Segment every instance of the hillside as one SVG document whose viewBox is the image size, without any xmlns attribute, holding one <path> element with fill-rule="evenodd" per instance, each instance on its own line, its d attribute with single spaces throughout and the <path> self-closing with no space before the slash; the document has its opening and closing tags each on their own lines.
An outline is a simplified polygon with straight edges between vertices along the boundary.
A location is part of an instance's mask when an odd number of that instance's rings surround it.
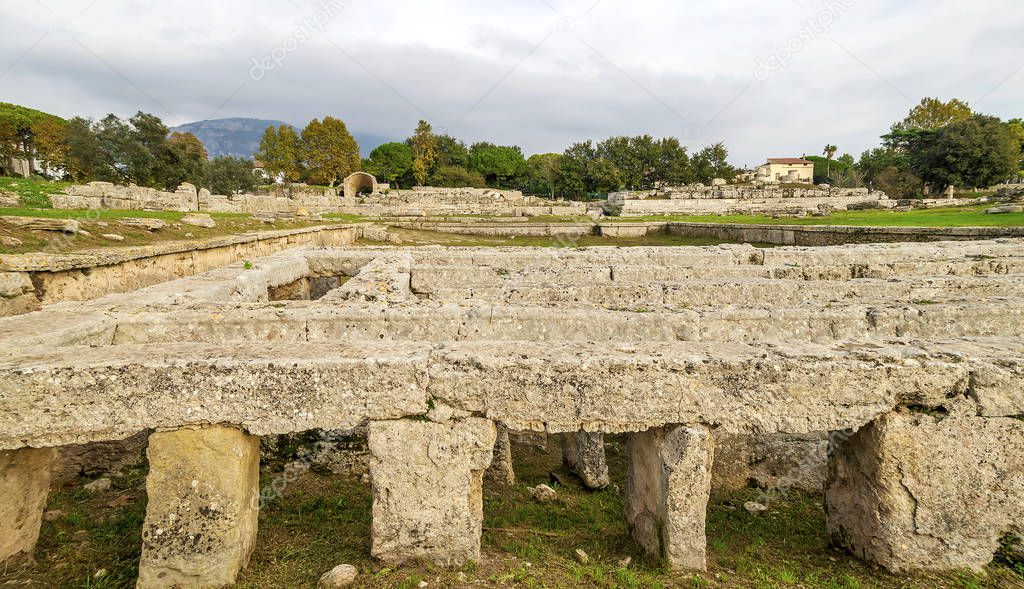
<svg viewBox="0 0 1024 589">
<path fill-rule="evenodd" d="M 195 135 L 204 143 L 211 158 L 223 155 L 250 158 L 257 149 L 263 133 L 268 126 L 279 126 L 287 123 L 277 120 L 269 120 L 249 118 L 227 118 L 189 123 L 172 128 L 172 132 L 190 132 Z M 382 136 L 352 132 L 363 156 L 367 156 L 372 149 L 389 140 Z"/>
</svg>

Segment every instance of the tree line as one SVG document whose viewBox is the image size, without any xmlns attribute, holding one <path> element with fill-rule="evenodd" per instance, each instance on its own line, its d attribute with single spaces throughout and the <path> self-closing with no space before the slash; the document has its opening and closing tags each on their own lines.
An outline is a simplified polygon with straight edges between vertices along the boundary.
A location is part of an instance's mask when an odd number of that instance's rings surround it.
<svg viewBox="0 0 1024 589">
<path fill-rule="evenodd" d="M 13 158 L 26 160 L 31 168 L 30 172 L 60 177 L 75 182 L 103 181 L 121 184 L 133 184 L 172 191 L 185 181 L 220 194 L 230 194 L 253 189 L 257 179 L 253 176 L 251 160 L 225 156 L 210 160 L 204 144 L 192 133 L 172 133 L 159 117 L 141 111 L 126 120 L 111 113 L 99 120 L 77 117 L 67 120 L 40 111 L 0 102 L 0 166 L 6 174 L 13 173 Z M 43 169 L 35 169 L 37 162 Z"/>
<path fill-rule="evenodd" d="M 968 103 L 956 98 L 946 101 L 936 98 L 925 98 L 909 112 L 904 119 L 891 125 L 880 146 L 863 152 L 858 160 L 848 153 L 833 161 L 836 147 L 827 145 L 822 156 L 807 157 L 815 163 L 815 180 L 845 187 L 867 186 L 883 191 L 893 198 L 918 198 L 925 194 L 940 194 L 951 186 L 960 189 L 983 189 L 1013 179 L 1024 179 L 1024 121 L 1018 117 L 1004 122 L 998 118 L 974 112 Z"/>
<path fill-rule="evenodd" d="M 649 135 L 612 137 L 596 143 L 590 140 L 573 144 L 562 153 L 535 154 L 527 158 L 520 147 L 481 142 L 469 145 L 447 134 L 436 134 L 428 122 L 420 121 L 412 136 L 403 142 L 386 143 L 375 148 L 362 163 L 363 170 L 396 187 L 423 185 L 443 187 L 486 187 L 520 189 L 529 194 L 580 199 L 602 195 L 612 191 L 650 189 L 657 186 L 710 181 L 715 178 L 732 179 L 737 170 L 728 162 L 728 149 L 721 143 L 704 148 L 691 156 L 678 139 L 671 137 L 656 139 Z"/>
</svg>

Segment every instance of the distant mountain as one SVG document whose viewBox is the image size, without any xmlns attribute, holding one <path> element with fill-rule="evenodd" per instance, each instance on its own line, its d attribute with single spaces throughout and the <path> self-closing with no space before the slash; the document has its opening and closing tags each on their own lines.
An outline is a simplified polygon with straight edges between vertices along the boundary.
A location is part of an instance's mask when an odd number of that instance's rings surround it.
<svg viewBox="0 0 1024 589">
<path fill-rule="evenodd" d="M 191 132 L 203 142 L 211 158 L 225 155 L 239 157 L 250 158 L 258 148 L 260 140 L 267 127 L 288 124 L 282 121 L 247 118 L 227 118 L 189 123 L 172 128 L 171 132 Z M 383 136 L 353 132 L 353 136 L 359 144 L 361 152 L 364 158 L 376 147 L 391 140 Z M 293 125 L 297 130 L 301 130 L 300 126 Z"/>
</svg>

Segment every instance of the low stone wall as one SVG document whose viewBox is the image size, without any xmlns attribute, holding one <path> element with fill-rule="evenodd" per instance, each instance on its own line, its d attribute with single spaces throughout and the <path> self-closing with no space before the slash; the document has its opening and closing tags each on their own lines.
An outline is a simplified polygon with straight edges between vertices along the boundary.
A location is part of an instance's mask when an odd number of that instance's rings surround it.
<svg viewBox="0 0 1024 589">
<path fill-rule="evenodd" d="M 421 188 L 412 190 L 391 190 L 384 193 L 342 199 L 340 213 L 370 216 L 427 217 L 450 215 L 489 215 L 509 217 L 529 217 L 545 215 L 569 216 L 586 214 L 586 203 L 563 201 L 552 201 L 532 196 L 524 196 L 520 191 L 465 188 Z"/>
<path fill-rule="evenodd" d="M 121 248 L 74 254 L 46 254 L 40 253 L 0 255 L 0 317 L 27 313 L 46 305 L 64 301 L 82 301 L 113 293 L 124 292 L 201 273 L 246 259 L 255 259 L 286 249 L 302 246 L 336 246 L 352 244 L 359 236 L 360 227 L 352 225 L 329 225 L 320 227 L 243 234 L 198 241 L 169 243 L 143 247 Z"/>
<path fill-rule="evenodd" d="M 263 216 L 301 216 L 337 212 L 341 204 L 341 198 L 326 189 L 310 189 L 294 188 L 289 192 L 282 188 L 278 191 L 266 191 L 261 194 L 225 195 L 214 195 L 205 189 L 198 189 L 190 184 L 183 184 L 173 193 L 134 185 L 124 186 L 103 182 L 92 182 L 86 185 L 76 185 L 68 187 L 63 194 L 50 195 L 50 199 L 55 209 L 103 209 L 192 212 L 241 213 Z"/>
<path fill-rule="evenodd" d="M 844 189 L 826 187 L 786 188 L 775 186 L 715 186 L 694 185 L 682 187 L 670 187 L 649 191 L 622 192 L 609 194 L 608 206 L 619 211 L 620 216 L 672 215 L 778 214 L 783 215 L 805 215 L 857 207 L 890 208 L 895 207 L 895 202 L 888 199 L 886 194 L 864 188 Z"/>
<path fill-rule="evenodd" d="M 667 230 L 673 234 L 688 237 L 712 238 L 732 242 L 759 243 L 777 245 L 822 246 L 864 243 L 926 242 L 935 241 L 954 241 L 1024 237 L 1024 227 L 869 227 L 824 225 L 820 226 L 733 224 L 717 223 L 674 223 L 667 223 Z"/>
</svg>

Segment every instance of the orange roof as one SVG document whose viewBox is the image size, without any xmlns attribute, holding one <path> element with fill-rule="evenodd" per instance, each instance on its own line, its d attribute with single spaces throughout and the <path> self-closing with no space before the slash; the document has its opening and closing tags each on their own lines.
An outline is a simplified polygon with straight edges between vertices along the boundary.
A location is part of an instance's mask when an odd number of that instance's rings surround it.
<svg viewBox="0 0 1024 589">
<path fill-rule="evenodd" d="M 802 158 L 769 158 L 768 161 L 769 164 L 809 164 L 813 165 L 813 162 Z"/>
</svg>

